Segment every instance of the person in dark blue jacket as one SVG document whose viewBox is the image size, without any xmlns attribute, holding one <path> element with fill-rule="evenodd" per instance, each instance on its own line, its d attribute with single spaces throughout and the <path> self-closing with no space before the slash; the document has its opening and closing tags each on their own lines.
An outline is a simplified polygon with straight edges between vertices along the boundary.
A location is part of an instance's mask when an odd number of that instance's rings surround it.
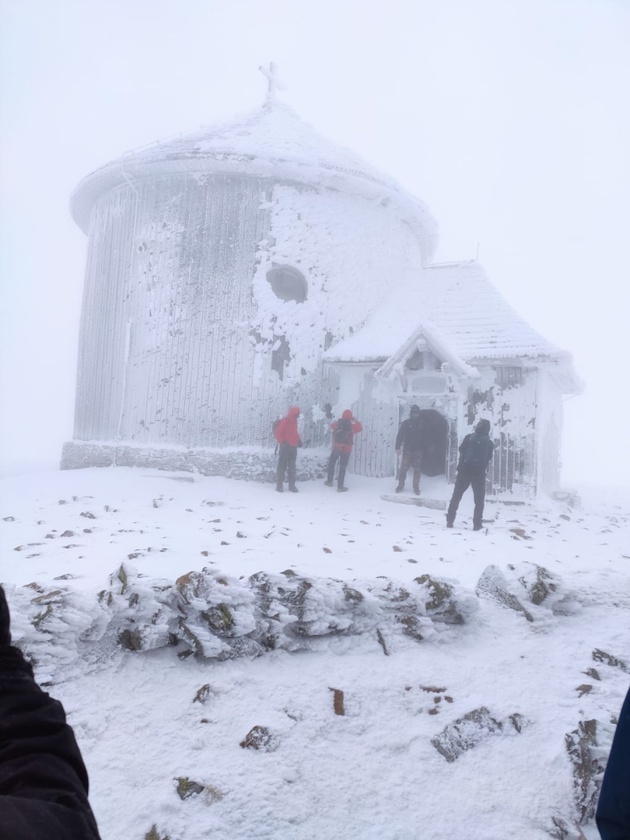
<svg viewBox="0 0 630 840">
<path fill-rule="evenodd" d="M 403 491 L 408 471 L 412 468 L 414 494 L 419 496 L 423 456 L 426 443 L 426 433 L 419 405 L 411 405 L 409 418 L 401 423 L 397 436 L 395 444 L 396 455 L 400 457 L 402 449 L 402 455 L 397 477 L 399 481 L 394 492 L 399 493 Z"/>
<path fill-rule="evenodd" d="M 4 591 L 0 584 L 0 838 L 8 840 L 99 840 L 98 828 L 88 800 L 88 776 L 72 728 L 67 724 L 63 706 L 39 688 L 34 679 L 32 670 L 19 649 L 11 645 L 9 610 Z"/>
<path fill-rule="evenodd" d="M 493 455 L 494 445 L 489 436 L 491 426 L 487 419 L 481 419 L 476 425 L 474 432 L 465 436 L 459 448 L 460 456 L 455 484 L 453 492 L 446 515 L 447 527 L 452 528 L 460 501 L 465 491 L 472 485 L 474 500 L 473 530 L 481 530 L 485 498 L 486 472 Z"/>
<path fill-rule="evenodd" d="M 602 840 L 630 840 L 630 689 L 621 710 L 602 784 L 596 812 L 596 822 Z"/>
</svg>

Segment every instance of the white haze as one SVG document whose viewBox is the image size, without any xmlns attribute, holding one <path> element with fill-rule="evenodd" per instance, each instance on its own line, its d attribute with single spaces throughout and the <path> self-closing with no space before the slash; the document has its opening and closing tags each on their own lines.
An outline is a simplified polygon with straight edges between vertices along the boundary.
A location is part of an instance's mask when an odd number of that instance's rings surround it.
<svg viewBox="0 0 630 840">
<path fill-rule="evenodd" d="M 629 227 L 630 133 L 627 86 L 630 75 L 630 6 L 620 0 L 468 0 L 296 3 L 292 0 L 255 1 L 92 0 L 0 0 L 0 53 L 2 176 L 1 438 L 4 469 L 26 462 L 56 463 L 63 440 L 71 439 L 77 342 L 86 240 L 68 215 L 69 194 L 82 176 L 128 149 L 255 107 L 264 100 L 265 82 L 257 66 L 276 60 L 287 87 L 283 98 L 324 135 L 348 146 L 428 203 L 441 226 L 438 261 L 479 257 L 497 288 L 536 329 L 571 353 L 587 387 L 584 395 L 566 402 L 564 481 L 627 484 L 630 456 L 615 434 L 628 417 L 626 361 L 630 279 L 623 249 Z"/>
</svg>

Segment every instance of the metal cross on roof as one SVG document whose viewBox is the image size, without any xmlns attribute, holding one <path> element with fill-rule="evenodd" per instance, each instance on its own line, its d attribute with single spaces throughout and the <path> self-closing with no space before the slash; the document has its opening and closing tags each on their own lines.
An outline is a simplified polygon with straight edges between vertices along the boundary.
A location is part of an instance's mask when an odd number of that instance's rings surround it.
<svg viewBox="0 0 630 840">
<path fill-rule="evenodd" d="M 268 67 L 260 66 L 259 69 L 263 75 L 267 78 L 268 82 L 267 102 L 271 102 L 275 101 L 277 91 L 286 89 L 285 87 L 279 79 L 277 66 L 274 62 L 270 62 Z"/>
</svg>

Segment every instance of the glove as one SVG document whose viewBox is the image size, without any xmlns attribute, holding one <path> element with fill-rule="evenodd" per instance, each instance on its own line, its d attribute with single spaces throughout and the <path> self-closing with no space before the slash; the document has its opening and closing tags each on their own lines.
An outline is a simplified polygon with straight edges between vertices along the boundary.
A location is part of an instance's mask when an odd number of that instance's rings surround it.
<svg viewBox="0 0 630 840">
<path fill-rule="evenodd" d="M 0 645 L 11 645 L 10 624 L 10 614 L 3 587 L 0 584 Z"/>
<path fill-rule="evenodd" d="M 303 443 L 300 439 L 297 444 L 298 449 L 299 448 L 302 448 L 304 444 Z"/>
</svg>

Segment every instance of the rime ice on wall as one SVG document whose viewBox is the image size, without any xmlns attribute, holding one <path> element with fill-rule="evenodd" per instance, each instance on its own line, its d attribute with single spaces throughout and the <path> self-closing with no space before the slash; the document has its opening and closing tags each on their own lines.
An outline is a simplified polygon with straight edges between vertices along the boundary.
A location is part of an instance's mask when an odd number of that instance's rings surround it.
<svg viewBox="0 0 630 840">
<path fill-rule="evenodd" d="M 257 309 L 251 324 L 260 337 L 259 346 L 262 350 L 281 335 L 289 346 L 289 357 L 284 374 L 287 382 L 298 383 L 302 377 L 320 369 L 322 355 L 328 343 L 334 345 L 359 330 L 365 320 L 377 307 L 392 285 L 392 278 L 403 276 L 421 260 L 419 243 L 409 228 L 376 202 L 328 191 L 276 185 L 273 194 L 269 243 L 262 247 L 253 286 Z M 267 280 L 267 273 L 272 266 L 292 266 L 302 272 L 306 280 L 307 294 L 303 302 L 279 301 Z"/>
</svg>

